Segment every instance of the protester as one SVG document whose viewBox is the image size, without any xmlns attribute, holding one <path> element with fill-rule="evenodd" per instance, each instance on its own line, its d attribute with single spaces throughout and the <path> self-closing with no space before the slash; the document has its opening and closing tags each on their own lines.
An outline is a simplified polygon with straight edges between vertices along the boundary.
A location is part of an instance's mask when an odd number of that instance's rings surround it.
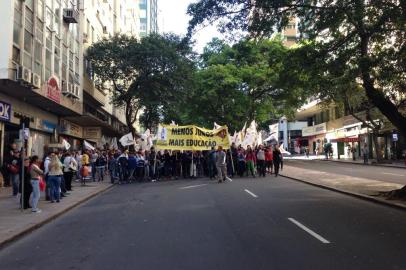
<svg viewBox="0 0 406 270">
<path fill-rule="evenodd" d="M 279 173 L 279 170 L 282 158 L 282 155 L 278 145 L 276 145 L 274 150 L 273 151 L 273 157 L 274 169 L 275 177 L 277 177 Z"/>
<path fill-rule="evenodd" d="M 262 145 L 259 145 L 259 148 L 256 155 L 258 171 L 260 177 L 261 176 L 265 177 L 266 175 L 265 158 L 265 152 Z"/>
<path fill-rule="evenodd" d="M 31 202 L 32 210 L 33 213 L 39 213 L 42 211 L 37 207 L 40 196 L 40 188 L 39 186 L 40 176 L 44 174 L 44 173 L 39 167 L 39 159 L 37 155 L 33 156 L 31 160 L 30 173 L 31 177 L 32 193 L 32 198 Z"/>
<path fill-rule="evenodd" d="M 254 178 L 256 177 L 255 172 L 256 156 L 254 152 L 251 147 L 251 146 L 248 145 L 246 154 L 245 159 L 247 166 L 247 177 L 250 171 L 251 173 Z"/>
<path fill-rule="evenodd" d="M 208 167 L 209 175 L 210 179 L 213 179 L 216 175 L 216 152 L 214 147 L 212 147 L 208 155 Z"/>
<path fill-rule="evenodd" d="M 216 155 L 216 163 L 218 182 L 220 183 L 225 181 L 227 176 L 226 163 L 226 154 L 221 146 L 219 146 Z"/>
<path fill-rule="evenodd" d="M 105 153 L 98 153 L 97 156 L 95 163 L 95 167 L 97 174 L 97 181 L 99 182 L 104 180 L 104 175 L 105 169 L 107 162 L 105 155 Z"/>
<path fill-rule="evenodd" d="M 241 148 L 238 150 L 237 159 L 237 172 L 240 177 L 243 177 L 244 173 L 246 169 L 245 153 L 243 148 Z"/>
<path fill-rule="evenodd" d="M 273 153 L 271 147 L 267 147 L 265 151 L 265 161 L 267 172 L 268 173 L 272 174 L 273 172 Z"/>
</svg>

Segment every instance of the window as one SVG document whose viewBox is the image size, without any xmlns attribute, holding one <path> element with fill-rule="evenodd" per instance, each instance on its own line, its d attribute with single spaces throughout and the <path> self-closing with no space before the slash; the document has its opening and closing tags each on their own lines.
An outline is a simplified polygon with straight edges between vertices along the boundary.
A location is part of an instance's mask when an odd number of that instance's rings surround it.
<svg viewBox="0 0 406 270">
<path fill-rule="evenodd" d="M 12 60 L 17 63 L 19 64 L 20 62 L 20 49 L 14 46 L 13 45 L 12 56 Z"/>
<path fill-rule="evenodd" d="M 13 35 L 13 39 L 14 43 L 20 46 L 21 39 L 22 23 L 22 2 L 18 0 L 15 0 L 14 11 L 14 18 Z"/>
<path fill-rule="evenodd" d="M 60 39 L 55 39 L 54 59 L 54 72 L 59 78 L 60 70 L 60 47 L 61 43 Z"/>
<path fill-rule="evenodd" d="M 51 75 L 52 58 L 52 53 L 51 51 L 47 49 L 46 51 L 45 58 L 46 56 L 45 63 L 45 77 L 46 79 L 50 78 L 52 74 Z"/>
<path fill-rule="evenodd" d="M 38 0 L 37 3 L 37 16 L 42 22 L 44 19 L 44 4 L 43 0 Z"/>
<path fill-rule="evenodd" d="M 34 5 L 33 4 L 33 0 L 25 0 L 25 5 L 32 10 L 33 10 Z"/>
<path fill-rule="evenodd" d="M 54 7 L 54 29 L 57 35 L 59 36 L 60 34 L 61 16 L 60 18 L 61 7 L 61 3 L 60 1 L 56 1 Z"/>
<path fill-rule="evenodd" d="M 46 10 L 46 26 L 50 29 L 52 30 L 53 24 L 53 15 L 52 10 L 47 7 Z"/>
<path fill-rule="evenodd" d="M 147 27 L 146 23 L 141 23 L 140 26 L 140 31 L 145 32 L 147 31 Z"/>
</svg>

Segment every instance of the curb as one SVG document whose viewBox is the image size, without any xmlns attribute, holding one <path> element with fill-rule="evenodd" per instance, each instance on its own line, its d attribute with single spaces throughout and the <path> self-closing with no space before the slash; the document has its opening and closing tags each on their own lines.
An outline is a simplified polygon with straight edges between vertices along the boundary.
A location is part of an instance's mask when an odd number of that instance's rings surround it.
<svg viewBox="0 0 406 270">
<path fill-rule="evenodd" d="M 402 210 L 406 210 L 406 205 L 382 199 L 380 199 L 370 196 L 358 193 L 335 188 L 326 186 L 319 184 L 314 183 L 301 179 L 280 174 L 280 176 L 282 176 L 289 179 L 300 182 L 320 188 L 336 192 L 354 197 L 368 201 L 373 202 L 377 204 L 383 205 Z"/>
<path fill-rule="evenodd" d="M 96 192 L 95 193 L 76 202 L 62 211 L 57 213 L 54 215 L 36 224 L 14 235 L 0 243 L 0 250 L 2 249 L 13 242 L 19 239 L 25 235 L 39 228 L 52 221 L 60 216 L 64 214 L 81 204 L 110 189 L 115 185 L 111 185 L 107 187 L 106 188 Z"/>
<path fill-rule="evenodd" d="M 372 164 L 368 164 L 368 165 L 362 163 L 347 161 L 349 162 L 344 161 L 346 162 L 335 160 L 318 159 L 321 161 L 328 162 L 333 162 L 345 164 L 353 164 L 363 166 L 371 166 L 392 168 L 406 169 L 406 166 L 399 166 L 393 165 L 387 164 L 389 165 L 375 164 L 377 163 Z"/>
</svg>

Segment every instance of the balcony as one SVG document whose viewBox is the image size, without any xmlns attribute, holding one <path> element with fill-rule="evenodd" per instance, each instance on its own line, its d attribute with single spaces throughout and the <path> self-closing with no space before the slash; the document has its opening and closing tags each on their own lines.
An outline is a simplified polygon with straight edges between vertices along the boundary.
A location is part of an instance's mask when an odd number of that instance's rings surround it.
<svg viewBox="0 0 406 270">
<path fill-rule="evenodd" d="M 78 23 L 79 21 L 79 14 L 78 10 L 70 8 L 68 9 L 64 9 L 63 12 L 63 18 L 64 22 L 69 24 L 72 23 Z"/>
<path fill-rule="evenodd" d="M 106 104 L 106 95 L 101 91 L 95 87 L 92 81 L 87 75 L 84 75 L 83 81 L 84 83 L 84 93 L 85 99 L 91 98 L 93 101 L 93 103 L 98 103 L 94 105 L 103 106 Z"/>
</svg>

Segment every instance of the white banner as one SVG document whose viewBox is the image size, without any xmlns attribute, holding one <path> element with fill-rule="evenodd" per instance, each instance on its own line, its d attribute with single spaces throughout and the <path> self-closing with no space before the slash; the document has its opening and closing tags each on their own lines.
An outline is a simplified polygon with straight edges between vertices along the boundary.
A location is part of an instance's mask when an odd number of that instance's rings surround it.
<svg viewBox="0 0 406 270">
<path fill-rule="evenodd" d="M 95 150 L 95 147 L 94 147 L 89 143 L 85 140 L 84 141 L 84 147 L 89 150 Z"/>
<path fill-rule="evenodd" d="M 120 142 L 124 147 L 127 146 L 135 144 L 135 143 L 132 133 L 129 133 L 125 135 L 119 140 Z"/>
<path fill-rule="evenodd" d="M 64 146 L 65 150 L 69 150 L 71 147 L 72 146 L 68 143 L 70 142 L 67 142 L 64 138 L 62 141 L 62 145 Z"/>
</svg>

